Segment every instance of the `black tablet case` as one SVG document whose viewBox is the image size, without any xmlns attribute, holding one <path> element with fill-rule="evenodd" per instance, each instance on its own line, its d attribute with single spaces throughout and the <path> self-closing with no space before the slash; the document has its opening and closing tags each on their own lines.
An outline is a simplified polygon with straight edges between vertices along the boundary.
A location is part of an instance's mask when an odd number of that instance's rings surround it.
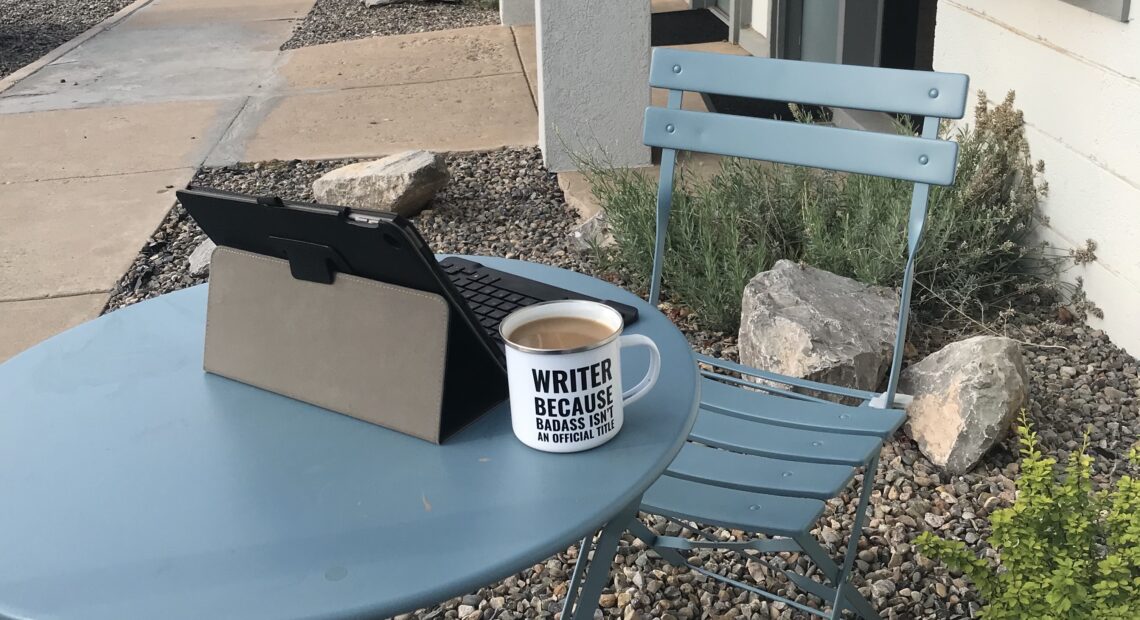
<svg viewBox="0 0 1140 620">
<path fill-rule="evenodd" d="M 222 259 L 212 265 L 205 370 L 438 443 L 464 427 L 507 396 L 505 369 L 501 357 L 443 273 L 414 228 L 390 214 L 304 204 L 194 189 L 177 193 L 190 214 L 219 247 Z M 350 371 L 368 358 L 377 361 L 374 376 Z M 423 350 L 443 347 L 442 367 L 433 364 Z M 392 360 L 404 360 L 417 369 L 397 372 Z M 304 381 L 315 366 L 323 368 L 320 381 Z M 281 348 L 282 337 L 298 344 L 296 349 Z M 438 408 L 428 404 L 436 390 L 440 395 Z M 354 364 L 332 373 L 346 359 Z M 367 334 L 360 338 L 345 337 L 350 333 Z M 367 215 L 361 222 L 353 214 Z M 371 376 L 373 384 L 362 385 Z"/>
</svg>

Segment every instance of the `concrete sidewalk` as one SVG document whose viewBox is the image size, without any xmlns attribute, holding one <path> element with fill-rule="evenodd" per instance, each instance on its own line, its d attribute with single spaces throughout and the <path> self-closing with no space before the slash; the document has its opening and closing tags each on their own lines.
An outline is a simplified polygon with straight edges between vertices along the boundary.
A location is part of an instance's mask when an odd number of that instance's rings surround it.
<svg viewBox="0 0 1140 620">
<path fill-rule="evenodd" d="M 381 155 L 412 147 L 439 150 L 475 150 L 537 143 L 537 117 L 533 99 L 534 57 L 533 29 L 494 26 L 353 41 L 280 52 L 279 48 L 315 0 L 153 0 L 114 24 L 101 24 L 98 33 L 0 93 L 0 293 L 0 361 L 56 333 L 98 315 L 116 282 L 173 204 L 173 190 L 188 183 L 198 166 L 267 159 L 322 158 Z"/>
</svg>

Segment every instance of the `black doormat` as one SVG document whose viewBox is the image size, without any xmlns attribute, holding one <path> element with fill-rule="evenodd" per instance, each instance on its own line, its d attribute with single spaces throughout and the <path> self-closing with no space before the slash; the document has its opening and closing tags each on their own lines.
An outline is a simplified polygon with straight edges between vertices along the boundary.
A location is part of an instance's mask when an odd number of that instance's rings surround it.
<svg viewBox="0 0 1140 620">
<path fill-rule="evenodd" d="M 706 9 L 690 10 L 651 14 L 651 46 L 670 46 L 724 41 L 728 40 L 728 26 Z"/>
</svg>

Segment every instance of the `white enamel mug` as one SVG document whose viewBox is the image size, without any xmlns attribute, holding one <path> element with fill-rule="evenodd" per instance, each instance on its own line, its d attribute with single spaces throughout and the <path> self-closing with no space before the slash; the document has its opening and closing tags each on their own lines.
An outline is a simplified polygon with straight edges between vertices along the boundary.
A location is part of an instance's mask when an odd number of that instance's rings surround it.
<svg viewBox="0 0 1140 620">
<path fill-rule="evenodd" d="M 656 383 L 660 369 L 660 354 L 654 342 L 643 334 L 622 335 L 623 319 L 617 311 L 601 303 L 580 300 L 543 302 L 515 311 L 500 323 L 500 333 L 505 343 L 513 431 L 521 442 L 538 450 L 563 453 L 587 450 L 609 441 L 620 431 L 624 420 L 623 408 L 644 396 Z M 511 340 L 511 334 L 519 327 L 534 321 L 555 317 L 584 318 L 610 327 L 612 332 L 595 343 L 574 349 L 539 349 L 523 346 Z M 648 372 L 635 386 L 622 392 L 620 351 L 633 345 L 649 349 L 650 358 Z"/>
</svg>

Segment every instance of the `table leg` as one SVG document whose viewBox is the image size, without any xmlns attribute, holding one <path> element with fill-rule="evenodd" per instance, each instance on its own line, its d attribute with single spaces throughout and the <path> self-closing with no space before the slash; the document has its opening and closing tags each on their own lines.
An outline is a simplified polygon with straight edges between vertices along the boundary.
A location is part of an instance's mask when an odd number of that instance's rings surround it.
<svg viewBox="0 0 1140 620">
<path fill-rule="evenodd" d="M 612 564 L 621 536 L 625 532 L 630 520 L 635 519 L 642 498 L 638 497 L 603 527 L 597 541 L 593 546 L 593 559 L 588 558 L 591 549 L 592 535 L 583 539 L 576 564 L 571 577 L 565 602 L 562 609 L 561 620 L 592 620 L 603 588 L 610 579 Z"/>
<path fill-rule="evenodd" d="M 582 579 L 585 573 L 585 568 L 588 563 L 589 554 L 593 547 L 593 533 L 583 538 L 580 544 L 576 562 L 569 582 L 566 597 L 563 603 L 562 610 L 564 611 L 573 609 L 581 585 Z"/>
</svg>

